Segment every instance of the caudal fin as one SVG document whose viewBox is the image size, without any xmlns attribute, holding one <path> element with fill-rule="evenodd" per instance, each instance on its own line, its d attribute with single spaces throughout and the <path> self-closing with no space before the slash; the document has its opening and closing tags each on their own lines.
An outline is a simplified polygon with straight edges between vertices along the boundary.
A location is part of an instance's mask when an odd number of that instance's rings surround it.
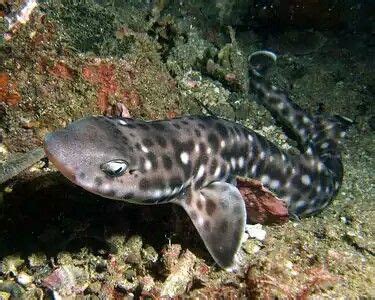
<svg viewBox="0 0 375 300">
<path fill-rule="evenodd" d="M 343 177 L 343 167 L 341 157 L 341 153 L 338 148 L 348 129 L 353 123 L 353 121 L 347 118 L 339 116 L 323 116 L 319 115 L 319 116 L 314 117 L 314 126 L 312 130 L 312 135 L 307 150 L 309 154 L 316 155 L 320 160 L 331 172 L 331 174 L 335 182 L 341 184 Z M 337 193 L 338 188 L 336 190 Z"/>
<path fill-rule="evenodd" d="M 268 83 L 264 78 L 264 76 L 272 65 L 276 62 L 276 55 L 269 51 L 257 51 L 249 56 L 251 83 L 252 88 L 256 91 L 259 97 L 259 102 L 263 105 L 270 111 L 274 118 L 280 122 L 297 142 L 302 153 L 310 154 L 315 156 L 324 157 L 338 153 L 337 146 L 345 135 L 348 128 L 353 122 L 349 119 L 339 116 L 328 116 L 322 115 L 312 116 L 291 100 L 288 96 L 285 91 L 282 91 Z"/>
<path fill-rule="evenodd" d="M 311 195 L 308 202 L 304 199 L 298 198 L 303 205 L 297 205 L 298 201 L 289 204 L 289 209 L 299 215 L 308 214 L 315 212 L 324 207 L 337 192 L 342 183 L 343 173 L 343 168 L 339 145 L 347 129 L 353 122 L 346 118 L 338 116 L 331 116 L 319 115 L 313 116 L 309 114 L 291 100 L 284 91 L 278 89 L 267 82 L 264 77 L 271 65 L 275 63 L 276 59 L 276 55 L 268 51 L 259 51 L 249 56 L 251 87 L 258 93 L 258 101 L 269 110 L 275 119 L 279 121 L 289 134 L 291 138 L 295 139 L 298 143 L 302 156 L 299 160 L 301 164 L 301 168 L 304 169 L 303 162 L 306 162 L 306 169 L 309 162 L 313 165 L 313 169 L 309 170 L 311 174 L 316 173 L 317 180 L 316 187 L 319 192 L 314 196 L 315 191 L 310 191 Z"/>
</svg>

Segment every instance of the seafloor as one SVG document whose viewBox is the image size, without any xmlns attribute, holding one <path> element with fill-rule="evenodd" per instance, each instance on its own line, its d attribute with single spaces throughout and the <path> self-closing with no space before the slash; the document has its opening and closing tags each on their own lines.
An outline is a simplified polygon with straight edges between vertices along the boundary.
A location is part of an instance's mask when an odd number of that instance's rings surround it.
<svg viewBox="0 0 375 300">
<path fill-rule="evenodd" d="M 224 271 L 215 265 L 183 210 L 172 205 L 142 207 L 100 198 L 72 185 L 44 160 L 0 186 L 0 299 L 33 299 L 52 298 L 105 299 L 129 297 L 155 298 L 182 295 L 215 298 L 256 298 L 275 297 L 304 299 L 311 296 L 351 298 L 375 296 L 375 180 L 375 115 L 374 94 L 375 90 L 374 29 L 358 21 L 352 29 L 341 18 L 360 17 L 332 12 L 329 18 L 319 11 L 304 23 L 297 18 L 286 26 L 283 22 L 268 32 L 264 23 L 276 22 L 272 10 L 264 17 L 257 9 L 259 22 L 246 22 L 252 1 L 238 1 L 238 8 L 230 1 L 188 2 L 158 1 L 148 4 L 144 1 L 111 2 L 73 1 L 44 1 L 35 8 L 26 24 L 18 26 L 6 39 L 0 37 L 0 92 L 1 160 L 7 162 L 18 152 L 25 152 L 40 146 L 46 132 L 59 128 L 80 117 L 93 114 L 112 114 L 116 103 L 123 103 L 133 117 L 148 119 L 172 117 L 184 114 L 212 114 L 238 121 L 257 131 L 284 148 L 293 148 L 294 143 L 287 138 L 264 108 L 256 104 L 254 94 L 248 92 L 247 57 L 251 52 L 265 48 L 274 50 L 280 57 L 269 78 L 275 85 L 289 91 L 291 98 L 311 113 L 319 112 L 342 115 L 355 121 L 342 147 L 345 175 L 342 188 L 330 207 L 316 216 L 275 226 L 262 226 L 266 234 L 265 240 L 249 239 L 244 243 L 241 251 L 246 254 L 246 264 L 237 274 Z M 1 0 L 0 28 L 7 29 L 5 16 L 18 11 L 27 1 L 7 1 Z M 305 1 L 313 6 L 320 1 Z"/>
</svg>

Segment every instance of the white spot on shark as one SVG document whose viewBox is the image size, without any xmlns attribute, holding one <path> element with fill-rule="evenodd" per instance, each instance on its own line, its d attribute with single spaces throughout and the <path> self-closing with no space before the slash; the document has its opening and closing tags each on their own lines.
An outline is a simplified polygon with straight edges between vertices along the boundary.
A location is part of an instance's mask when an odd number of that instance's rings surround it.
<svg viewBox="0 0 375 300">
<path fill-rule="evenodd" d="M 307 186 L 311 184 L 311 179 L 309 175 L 306 174 L 301 177 L 301 182 L 305 185 Z"/>
<path fill-rule="evenodd" d="M 147 170 L 150 170 L 152 167 L 151 161 L 147 160 L 146 160 L 144 164 L 144 168 Z"/>
<path fill-rule="evenodd" d="M 173 190 L 172 194 L 176 194 L 182 190 L 183 188 L 183 186 L 179 186 L 181 187 L 175 187 Z"/>
<path fill-rule="evenodd" d="M 161 190 L 154 190 L 152 193 L 152 194 L 154 198 L 158 198 L 162 196 L 163 194 Z"/>
<path fill-rule="evenodd" d="M 291 196 L 287 196 L 283 197 L 283 199 L 288 206 L 291 200 Z"/>
<path fill-rule="evenodd" d="M 206 202 L 206 198 L 201 194 L 200 195 L 200 199 L 204 204 Z"/>
<path fill-rule="evenodd" d="M 284 109 L 285 107 L 285 103 L 284 102 L 280 102 L 277 104 L 277 108 L 280 110 Z"/>
<path fill-rule="evenodd" d="M 238 160 L 238 164 L 239 168 L 243 168 L 244 166 L 244 157 L 241 156 Z"/>
<path fill-rule="evenodd" d="M 217 178 L 219 175 L 221 171 L 221 168 L 219 167 L 217 167 L 214 173 L 214 177 Z"/>
<path fill-rule="evenodd" d="M 296 207 L 297 209 L 302 207 L 307 203 L 303 200 L 298 200 L 296 203 Z"/>
<path fill-rule="evenodd" d="M 265 157 L 265 153 L 263 150 L 260 154 L 260 159 L 262 159 L 262 161 Z"/>
<path fill-rule="evenodd" d="M 204 175 L 205 169 L 204 165 L 201 165 L 198 170 L 196 177 L 198 179 L 200 178 Z"/>
<path fill-rule="evenodd" d="M 275 189 L 276 189 L 280 187 L 280 181 L 275 179 L 276 180 L 271 180 L 270 184 L 270 188 Z"/>
<path fill-rule="evenodd" d="M 235 169 L 236 167 L 236 160 L 233 156 L 230 160 L 232 168 Z"/>
<path fill-rule="evenodd" d="M 146 153 L 150 152 L 149 151 L 149 149 L 143 145 L 141 143 L 141 150 Z"/>
<path fill-rule="evenodd" d="M 125 125 L 123 126 L 127 125 L 127 122 L 123 121 L 125 120 L 119 119 L 118 122 L 120 125 Z"/>
<path fill-rule="evenodd" d="M 267 175 L 263 175 L 261 178 L 262 185 L 263 184 L 265 185 L 269 183 L 270 179 L 271 178 Z"/>
<path fill-rule="evenodd" d="M 167 187 L 164 191 L 164 193 L 167 197 L 167 195 L 171 195 L 172 191 L 173 190 L 169 187 Z"/>
<path fill-rule="evenodd" d="M 182 152 L 180 155 L 181 162 L 184 164 L 188 164 L 189 160 L 189 156 L 187 152 Z"/>
</svg>

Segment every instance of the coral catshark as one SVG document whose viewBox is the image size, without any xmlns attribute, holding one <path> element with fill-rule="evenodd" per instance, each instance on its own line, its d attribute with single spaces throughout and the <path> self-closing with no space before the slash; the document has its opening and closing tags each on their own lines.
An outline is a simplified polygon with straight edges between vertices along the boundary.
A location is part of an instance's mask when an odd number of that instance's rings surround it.
<svg viewBox="0 0 375 300">
<path fill-rule="evenodd" d="M 306 216 L 320 211 L 328 205 L 337 192 L 342 182 L 343 170 L 338 144 L 339 139 L 343 137 L 347 126 L 346 120 L 335 117 L 310 116 L 290 100 L 284 93 L 269 85 L 262 75 L 267 68 L 267 63 L 275 58 L 271 52 L 260 51 L 250 56 L 251 85 L 258 93 L 260 101 L 267 108 L 295 134 L 301 147 L 301 154 L 295 155 L 285 152 L 257 133 L 235 122 L 211 116 L 189 116 L 165 120 L 147 121 L 125 118 L 90 116 L 74 122 L 68 126 L 47 135 L 45 139 L 45 152 L 52 163 L 71 181 L 89 191 L 107 198 L 142 204 L 176 203 L 183 207 L 193 222 L 212 257 L 223 269 L 233 266 L 235 256 L 240 246 L 246 221 L 246 212 L 243 198 L 236 186 L 236 175 L 250 177 L 261 181 L 264 186 L 271 190 L 287 204 L 290 213 L 297 216 Z"/>
</svg>

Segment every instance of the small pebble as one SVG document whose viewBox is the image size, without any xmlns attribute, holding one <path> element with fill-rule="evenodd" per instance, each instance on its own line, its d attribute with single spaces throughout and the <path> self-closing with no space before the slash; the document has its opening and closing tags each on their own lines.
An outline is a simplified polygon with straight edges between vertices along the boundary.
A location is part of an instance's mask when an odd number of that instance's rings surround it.
<svg viewBox="0 0 375 300">
<path fill-rule="evenodd" d="M 6 300 L 10 299 L 11 295 L 10 293 L 4 291 L 0 291 L 0 299 L 2 300 Z"/>
<path fill-rule="evenodd" d="M 245 230 L 249 235 L 251 237 L 256 239 L 260 241 L 264 241 L 266 236 L 266 231 L 263 229 L 261 224 L 257 224 L 253 225 L 246 225 Z"/>
<path fill-rule="evenodd" d="M 30 284 L 31 282 L 32 284 L 33 278 L 33 277 L 24 272 L 20 272 L 17 277 L 16 279 L 18 283 L 22 285 L 22 286 L 26 286 Z"/>
</svg>

